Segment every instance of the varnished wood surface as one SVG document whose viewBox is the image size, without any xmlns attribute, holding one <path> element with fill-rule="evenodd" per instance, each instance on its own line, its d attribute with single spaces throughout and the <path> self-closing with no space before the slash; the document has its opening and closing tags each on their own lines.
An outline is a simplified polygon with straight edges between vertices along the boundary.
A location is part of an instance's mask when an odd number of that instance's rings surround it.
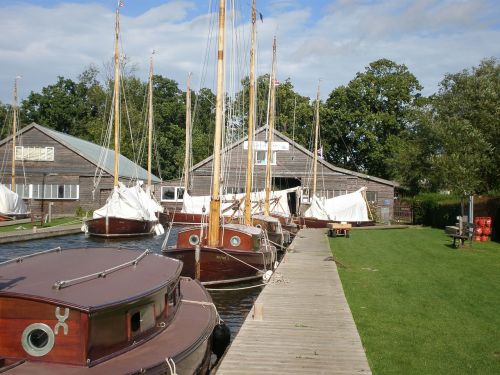
<svg viewBox="0 0 500 375">
<path fill-rule="evenodd" d="M 262 304 L 263 317 L 261 321 L 253 319 L 255 307 L 249 314 L 218 370 L 216 375 L 246 374 L 371 374 L 362 344 L 344 294 L 335 263 L 329 259 L 331 255 L 324 230 L 316 229 L 303 229 L 299 233 L 271 281 L 256 300 L 256 304 Z"/>
</svg>

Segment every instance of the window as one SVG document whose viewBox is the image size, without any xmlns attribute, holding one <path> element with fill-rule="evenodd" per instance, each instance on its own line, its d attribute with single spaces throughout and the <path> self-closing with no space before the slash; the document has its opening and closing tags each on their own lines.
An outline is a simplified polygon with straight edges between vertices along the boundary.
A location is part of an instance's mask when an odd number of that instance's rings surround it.
<svg viewBox="0 0 500 375">
<path fill-rule="evenodd" d="M 161 201 L 166 201 L 181 202 L 183 201 L 184 189 L 183 187 L 178 187 L 162 186 L 161 189 Z"/>
<path fill-rule="evenodd" d="M 31 198 L 36 199 L 79 199 L 79 185 L 67 184 L 33 184 L 32 187 Z"/>
<path fill-rule="evenodd" d="M 333 190 L 333 196 L 335 197 L 347 194 L 347 191 L 345 190 Z"/>
<path fill-rule="evenodd" d="M 375 191 L 366 191 L 366 200 L 371 203 L 375 203 L 377 200 L 377 192 Z"/>
<path fill-rule="evenodd" d="M 54 147 L 45 147 L 23 146 L 16 146 L 15 160 L 38 161 L 54 161 Z"/>
<path fill-rule="evenodd" d="M 31 185 L 17 184 L 15 186 L 15 193 L 19 195 L 20 197 L 24 199 L 28 199 L 30 198 L 30 194 L 29 190 Z M 5 187 L 10 190 L 11 190 L 11 184 L 5 184 Z"/>
<path fill-rule="evenodd" d="M 267 151 L 264 151 L 260 150 L 255 152 L 255 165 L 266 165 L 267 163 Z M 272 151 L 271 165 L 276 165 L 276 151 Z"/>
</svg>

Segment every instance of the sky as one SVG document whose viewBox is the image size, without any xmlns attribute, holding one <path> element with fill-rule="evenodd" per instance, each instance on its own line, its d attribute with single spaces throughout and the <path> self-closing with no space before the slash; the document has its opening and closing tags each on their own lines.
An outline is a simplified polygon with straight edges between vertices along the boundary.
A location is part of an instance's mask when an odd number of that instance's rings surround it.
<svg viewBox="0 0 500 375">
<path fill-rule="evenodd" d="M 290 78 L 298 93 L 312 98 L 316 96 L 317 82 L 321 78 L 321 98 L 326 99 L 331 91 L 341 85 L 346 85 L 371 62 L 384 57 L 406 65 L 424 87 L 423 92 L 427 96 L 436 92 L 445 74 L 454 73 L 477 66 L 483 58 L 500 57 L 500 0 L 494 0 L 261 0 L 257 0 L 258 11 L 263 17 L 258 23 L 257 75 L 270 72 L 272 37 L 277 36 L 277 77 L 280 81 Z M 13 82 L 16 76 L 23 76 L 19 83 L 19 100 L 25 99 L 31 91 L 40 92 L 42 88 L 57 81 L 57 76 L 78 80 L 78 76 L 92 64 L 101 71 L 101 79 L 106 76 L 106 64 L 112 59 L 116 0 L 0 0 L 0 102 L 11 103 Z M 214 90 L 216 15 L 219 0 L 123 0 L 124 6 L 120 8 L 122 54 L 127 56 L 137 75 L 146 80 L 151 52 L 155 51 L 155 73 L 176 80 L 184 91 L 187 72 L 193 72 L 193 89 L 208 87 Z M 229 30 L 226 36 L 226 49 L 238 45 L 225 55 L 236 63 L 227 69 L 226 89 L 235 89 L 238 78 L 248 74 L 248 49 L 251 0 L 226 0 L 228 12 L 238 15 L 234 31 Z"/>
</svg>

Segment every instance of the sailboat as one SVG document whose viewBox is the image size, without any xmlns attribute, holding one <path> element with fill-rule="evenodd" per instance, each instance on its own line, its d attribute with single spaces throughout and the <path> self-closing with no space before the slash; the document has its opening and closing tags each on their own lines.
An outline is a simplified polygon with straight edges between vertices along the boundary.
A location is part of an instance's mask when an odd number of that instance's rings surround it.
<svg viewBox="0 0 500 375">
<path fill-rule="evenodd" d="M 16 167 L 15 163 L 16 157 L 16 144 L 17 122 L 18 115 L 17 96 L 17 81 L 19 77 L 16 77 L 14 81 L 13 98 L 12 113 L 13 111 L 12 137 L 11 172 L 11 188 L 10 190 L 4 185 L 0 183 L 0 221 L 5 221 L 25 218 L 31 215 L 30 214 L 22 198 L 16 192 L 16 185 L 15 181 L 16 175 Z"/>
<path fill-rule="evenodd" d="M 281 223 L 277 217 L 271 216 L 270 204 L 271 200 L 271 169 L 272 149 L 273 135 L 275 119 L 276 64 L 276 37 L 273 38 L 273 52 L 269 91 L 269 98 L 268 129 L 266 168 L 265 183 L 265 193 L 263 210 L 263 214 L 253 215 L 252 219 L 253 225 L 258 226 L 266 231 L 270 241 L 280 249 L 283 250 L 290 241 L 290 233 L 283 230 Z M 250 137 L 250 129 L 253 125 L 249 126 L 248 147 L 248 158 L 250 158 L 250 163 L 253 153 L 253 138 Z M 251 202 L 249 197 L 245 202 L 246 218 L 251 208 Z M 247 178 L 252 175 L 250 166 L 247 170 Z M 251 185 L 251 178 L 249 183 L 247 183 L 247 190 Z M 249 102 L 253 103 L 253 97 L 251 97 Z M 250 112 L 255 110 L 252 106 Z M 255 66 L 251 65 L 252 71 Z"/>
<path fill-rule="evenodd" d="M 95 211 L 92 219 L 86 221 L 83 230 L 90 235 L 109 238 L 142 236 L 162 233 L 157 217 L 158 207 L 152 199 L 150 193 L 143 190 L 141 181 L 129 188 L 119 182 L 120 124 L 120 74 L 119 51 L 119 14 L 120 5 L 116 9 L 114 67 L 114 91 L 113 96 L 114 108 L 112 112 L 114 123 L 114 189 L 105 206 Z M 148 186 L 151 187 L 151 169 L 149 165 L 148 172 Z M 149 154 L 147 161 L 151 162 Z M 152 70 L 149 75 L 152 76 Z"/>
<path fill-rule="evenodd" d="M 311 200 L 310 207 L 300 216 L 296 220 L 298 225 L 313 228 L 327 228 L 329 223 L 338 222 L 348 222 L 356 226 L 367 225 L 373 225 L 373 222 L 368 219 L 368 208 L 364 192 L 367 188 L 362 188 L 352 193 L 328 199 L 321 198 L 317 196 L 317 175 L 318 153 L 319 127 L 320 82 L 318 82 L 315 115 L 315 132 L 314 139 L 313 164 Z"/>
<path fill-rule="evenodd" d="M 269 275 L 268 271 L 272 271 L 276 257 L 276 249 L 266 240 L 265 233 L 261 228 L 243 224 L 226 224 L 221 226 L 221 204 L 220 183 L 223 116 L 223 107 L 224 93 L 223 88 L 224 70 L 225 0 L 219 0 L 219 20 L 217 66 L 217 80 L 213 170 L 211 197 L 208 219 L 208 227 L 202 224 L 196 227 L 179 231 L 176 245 L 164 247 L 161 252 L 168 256 L 184 261 L 183 275 L 193 277 L 200 280 L 204 285 L 223 284 L 247 281 Z M 256 12 L 253 6 L 252 17 L 252 24 L 256 23 Z"/>
</svg>

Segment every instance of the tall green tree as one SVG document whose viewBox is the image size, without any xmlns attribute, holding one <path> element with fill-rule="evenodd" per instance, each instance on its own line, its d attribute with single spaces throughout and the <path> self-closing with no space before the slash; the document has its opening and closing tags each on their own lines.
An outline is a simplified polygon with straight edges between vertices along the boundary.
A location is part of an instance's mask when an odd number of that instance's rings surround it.
<svg viewBox="0 0 500 375">
<path fill-rule="evenodd" d="M 387 141 L 392 137 L 397 137 L 409 127 L 408 114 L 409 110 L 418 103 L 421 96 L 420 92 L 422 88 L 417 79 L 406 67 L 387 59 L 382 59 L 371 63 L 346 86 L 342 86 L 332 91 L 321 112 L 322 136 L 327 160 L 344 167 L 384 178 L 389 178 L 393 177 L 388 165 L 388 160 L 392 155 L 391 143 Z"/>
<path fill-rule="evenodd" d="M 453 74 L 447 74 L 441 82 L 439 92 L 433 96 L 432 101 L 435 119 L 439 122 L 443 137 L 443 146 L 447 153 L 443 155 L 443 159 L 448 161 L 444 167 L 443 173 L 451 188 L 457 190 L 467 190 L 462 185 L 467 184 L 469 191 L 482 193 L 491 190 L 500 189 L 500 64 L 497 58 L 485 59 L 476 67 Z M 453 162 L 460 163 L 462 167 L 454 166 Z"/>
</svg>

